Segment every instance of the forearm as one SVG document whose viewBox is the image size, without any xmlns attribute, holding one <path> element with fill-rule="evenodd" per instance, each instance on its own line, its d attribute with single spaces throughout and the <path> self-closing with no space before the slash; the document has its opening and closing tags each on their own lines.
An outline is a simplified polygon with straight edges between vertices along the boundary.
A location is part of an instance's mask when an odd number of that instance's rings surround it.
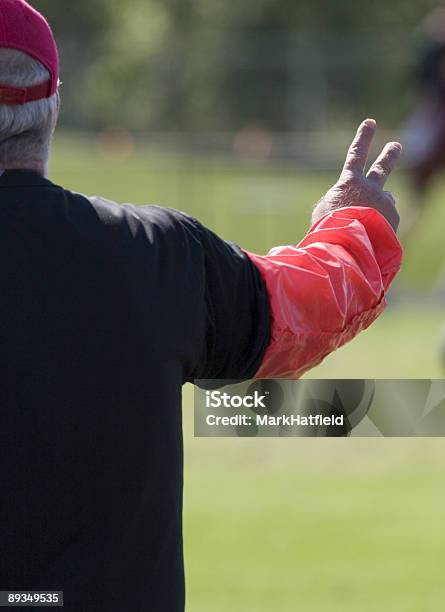
<svg viewBox="0 0 445 612">
<path fill-rule="evenodd" d="M 247 253 L 260 272 L 267 287 L 271 309 L 272 329 L 271 341 L 256 376 L 258 378 L 297 378 L 320 362 L 324 357 L 350 340 L 374 321 L 385 308 L 385 294 L 401 263 L 402 250 L 394 232 L 381 214 L 371 208 L 355 207 L 346 207 L 333 212 L 320 219 L 298 245 L 274 248 L 266 257 Z"/>
</svg>

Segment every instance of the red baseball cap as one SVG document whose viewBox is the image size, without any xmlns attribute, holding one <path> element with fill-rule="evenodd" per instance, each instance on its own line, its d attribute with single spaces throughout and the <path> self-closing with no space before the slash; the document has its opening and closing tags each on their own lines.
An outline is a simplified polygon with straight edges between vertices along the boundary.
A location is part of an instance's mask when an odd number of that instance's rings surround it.
<svg viewBox="0 0 445 612">
<path fill-rule="evenodd" d="M 43 83 L 29 87 L 18 87 L 0 83 L 0 104 L 15 105 L 22 105 L 26 103 L 50 97 L 57 91 L 59 83 L 59 58 L 56 43 L 49 24 L 43 16 L 24 0 L 0 0 L 0 48 L 9 48 L 18 50 L 33 57 L 46 67 L 50 74 L 50 79 Z"/>
</svg>

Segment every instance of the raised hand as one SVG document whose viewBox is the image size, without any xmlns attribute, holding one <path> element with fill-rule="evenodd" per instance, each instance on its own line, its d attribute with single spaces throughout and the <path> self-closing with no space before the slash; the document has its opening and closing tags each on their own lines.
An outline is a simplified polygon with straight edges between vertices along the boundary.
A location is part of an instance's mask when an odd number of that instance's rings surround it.
<svg viewBox="0 0 445 612">
<path fill-rule="evenodd" d="M 376 129 L 376 122 L 372 119 L 366 119 L 359 127 L 356 135 L 349 149 L 343 169 L 338 181 L 315 206 L 312 217 L 313 222 L 318 221 L 321 217 L 334 210 L 349 206 L 361 206 L 374 208 L 384 216 L 396 232 L 399 224 L 399 215 L 396 208 L 394 196 L 389 192 L 383 190 L 385 183 L 392 171 L 402 151 L 401 145 L 396 142 L 387 143 L 378 157 L 371 167 L 366 175 L 364 174 L 370 146 Z"/>
</svg>

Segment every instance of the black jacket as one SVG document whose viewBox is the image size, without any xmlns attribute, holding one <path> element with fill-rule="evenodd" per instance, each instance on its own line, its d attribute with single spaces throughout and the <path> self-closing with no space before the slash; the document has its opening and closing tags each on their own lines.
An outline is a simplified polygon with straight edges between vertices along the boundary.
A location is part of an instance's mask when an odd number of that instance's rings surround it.
<svg viewBox="0 0 445 612">
<path fill-rule="evenodd" d="M 270 337 L 267 291 L 257 270 L 239 248 L 223 241 L 193 219 L 177 211 L 156 207 L 119 206 L 106 200 L 71 193 L 30 171 L 7 171 L 0 181 L 0 590 L 63 590 L 65 611 L 179 612 L 185 609 L 182 544 L 182 474 L 181 385 L 196 378 L 247 378 L 256 373 Z"/>
</svg>

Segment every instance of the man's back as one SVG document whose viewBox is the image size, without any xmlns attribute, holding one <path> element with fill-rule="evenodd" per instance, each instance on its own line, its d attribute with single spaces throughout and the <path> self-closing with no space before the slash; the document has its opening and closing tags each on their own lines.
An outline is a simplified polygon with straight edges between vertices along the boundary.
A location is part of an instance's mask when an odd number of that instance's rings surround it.
<svg viewBox="0 0 445 612">
<path fill-rule="evenodd" d="M 215 283 L 210 297 L 205 276 L 212 265 L 199 238 L 213 240 L 194 221 L 174 211 L 117 205 L 67 192 L 32 172 L 8 171 L 0 179 L 0 336 L 2 344 L 0 378 L 0 523 L 2 527 L 0 589 L 64 590 L 67 610 L 184 610 L 181 520 L 182 508 L 182 446 L 180 400 L 181 384 L 194 376 L 213 377 L 234 372 L 251 377 L 258 367 L 269 337 L 267 298 L 258 272 L 234 246 L 220 256 L 215 276 L 224 281 L 224 260 L 233 279 L 233 296 Z M 232 364 L 222 338 L 209 340 L 225 314 L 230 328 L 230 308 L 236 309 L 244 291 L 261 298 L 253 308 L 255 323 L 263 321 L 262 333 L 248 327 L 251 313 L 237 317 L 238 333 L 246 337 L 246 352 L 240 343 L 232 354 L 245 363 Z M 234 336 L 227 327 L 229 343 Z"/>
</svg>

